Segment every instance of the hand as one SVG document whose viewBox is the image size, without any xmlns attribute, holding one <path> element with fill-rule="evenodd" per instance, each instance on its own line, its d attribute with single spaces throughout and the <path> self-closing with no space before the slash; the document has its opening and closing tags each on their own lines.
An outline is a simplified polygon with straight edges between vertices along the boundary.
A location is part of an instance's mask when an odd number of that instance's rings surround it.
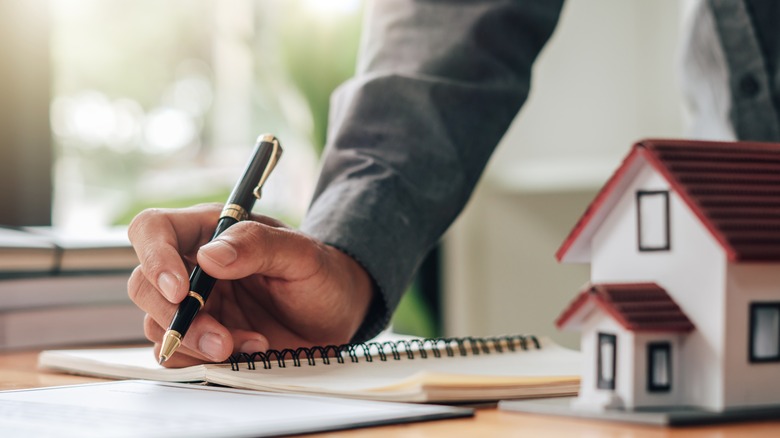
<svg viewBox="0 0 780 438">
<path fill-rule="evenodd" d="M 129 236 L 141 263 L 132 274 L 128 284 L 129 297 L 146 313 L 144 328 L 147 338 L 155 343 L 155 355 L 159 354 L 161 340 L 178 306 L 189 291 L 189 272 L 196 263 L 207 273 L 218 280 L 204 307 L 196 317 L 183 339 L 182 345 L 164 365 L 174 367 L 187 366 L 205 362 L 222 362 L 235 352 L 251 352 L 316 345 L 339 344 L 347 342 L 357 330 L 367 312 L 373 292 L 373 283 L 366 271 L 353 259 L 340 251 L 265 216 L 252 215 L 251 219 L 233 225 L 212 242 L 208 242 L 215 228 L 222 206 L 211 204 L 176 210 L 151 209 L 136 215 L 129 228 Z"/>
</svg>

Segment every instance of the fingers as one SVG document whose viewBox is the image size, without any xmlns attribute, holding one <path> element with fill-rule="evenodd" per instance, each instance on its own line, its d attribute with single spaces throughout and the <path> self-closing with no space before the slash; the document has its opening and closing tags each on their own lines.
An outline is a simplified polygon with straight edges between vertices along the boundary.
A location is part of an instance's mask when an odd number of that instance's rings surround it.
<svg viewBox="0 0 780 438">
<path fill-rule="evenodd" d="M 148 314 L 144 326 L 146 336 L 157 344 L 155 352 L 159 352 L 159 343 L 178 306 L 189 290 L 187 262 L 193 263 L 197 249 L 209 240 L 217 223 L 222 206 L 216 203 L 177 210 L 150 209 L 139 214 L 130 225 L 128 234 L 141 263 L 131 276 L 128 286 L 128 293 L 133 302 Z M 208 313 L 209 305 L 217 303 L 209 302 L 194 320 L 175 355 L 165 365 L 182 366 L 206 362 L 222 362 L 231 354 L 238 351 L 251 352 L 267 350 L 270 341 L 254 331 L 227 328 Z M 234 241 L 241 241 L 236 254 L 251 259 L 257 254 L 257 248 L 251 249 L 260 241 L 260 247 L 286 254 L 284 263 L 290 263 L 299 257 L 291 257 L 296 246 L 301 254 L 312 253 L 312 242 L 303 236 L 286 229 L 282 223 L 266 216 L 252 215 L 252 220 L 240 223 L 223 233 L 226 238 L 215 243 L 218 250 L 225 241 L 229 251 Z M 267 255 L 261 263 L 237 263 L 229 272 L 236 276 L 219 278 L 242 278 L 241 269 L 248 272 L 267 271 L 271 275 L 289 273 L 289 268 L 281 269 L 284 264 L 270 263 Z M 291 245 L 283 245 L 279 236 L 292 236 Z M 305 272 L 311 272 L 315 264 L 304 264 Z M 250 230 L 249 237 L 235 237 L 243 234 L 242 228 Z M 212 260 L 205 257 L 207 264 Z M 210 256 L 219 258 L 219 254 Z"/>
<path fill-rule="evenodd" d="M 260 222 L 245 221 L 234 225 L 212 241 L 201 247 L 197 257 L 198 264 L 209 274 L 219 279 L 236 279 L 255 274 L 259 274 L 291 281 L 302 280 L 313 276 L 322 270 L 323 263 L 324 247 L 321 243 L 305 235 L 289 229 L 276 227 Z"/>
<path fill-rule="evenodd" d="M 222 357 L 216 358 L 205 355 L 201 351 L 192 349 L 187 341 L 194 335 L 189 332 L 185 335 L 182 346 L 163 364 L 167 367 L 184 367 L 209 362 L 224 362 L 230 355 L 240 352 L 251 354 L 257 352 L 264 352 L 268 350 L 269 346 L 268 340 L 264 337 L 254 332 L 237 329 L 230 331 L 230 338 L 234 347 L 230 352 Z M 148 315 L 144 321 L 144 329 L 146 337 L 155 343 L 154 353 L 156 358 L 159 356 L 161 341 L 165 331 L 155 320 Z"/>
<path fill-rule="evenodd" d="M 223 362 L 231 354 L 239 351 L 246 352 L 265 351 L 269 344 L 267 339 L 258 333 L 246 330 L 236 329 L 229 330 L 221 324 L 205 311 L 201 311 L 196 317 L 183 339 L 181 347 L 174 356 L 180 357 L 177 362 L 171 362 L 172 367 L 179 363 Z M 144 331 L 147 338 L 156 343 L 160 343 L 164 333 L 178 307 L 164 299 L 145 278 L 138 267 L 131 276 L 128 286 L 129 296 L 135 304 L 147 313 L 144 323 Z"/>
<path fill-rule="evenodd" d="M 129 226 L 128 235 L 139 259 L 144 275 L 170 302 L 176 303 L 182 301 L 188 290 L 188 274 L 182 256 L 196 248 L 204 241 L 204 230 L 215 227 L 218 205 L 204 205 L 188 209 L 176 210 L 153 209 L 145 210 L 135 217 Z"/>
<path fill-rule="evenodd" d="M 221 204 L 204 204 L 184 209 L 149 209 L 142 212 L 134 218 L 128 229 L 128 235 L 140 261 L 144 273 L 148 280 L 172 303 L 178 303 L 186 296 L 188 289 L 188 273 L 182 259 L 195 252 L 200 246 L 208 241 L 213 233 L 222 208 Z M 282 223 L 267 216 L 253 215 L 251 219 L 271 227 L 285 227 Z"/>
<path fill-rule="evenodd" d="M 269 349 L 269 342 L 267 338 L 255 332 L 241 329 L 231 329 L 230 333 L 234 348 L 233 353 L 241 352 L 245 353 L 264 352 Z"/>
<path fill-rule="evenodd" d="M 164 366 L 174 368 L 183 367 L 210 362 L 215 362 L 218 360 L 209 358 L 183 344 L 182 344 L 170 358 L 164 362 Z M 146 338 L 155 343 L 154 348 L 154 354 L 156 360 L 159 357 L 161 342 L 165 329 L 155 322 L 148 313 L 144 321 L 144 331 Z"/>
<path fill-rule="evenodd" d="M 161 296 L 139 271 L 137 268 L 131 277 L 128 286 L 128 292 L 132 301 L 148 315 L 145 321 L 145 334 L 151 341 L 158 342 L 162 339 L 163 328 L 169 325 L 178 306 L 169 302 Z M 224 361 L 233 350 L 233 345 L 230 333 L 225 327 L 205 312 L 200 312 L 191 325 L 182 343 L 190 352 L 197 352 L 197 356 L 202 360 L 213 361 Z"/>
</svg>

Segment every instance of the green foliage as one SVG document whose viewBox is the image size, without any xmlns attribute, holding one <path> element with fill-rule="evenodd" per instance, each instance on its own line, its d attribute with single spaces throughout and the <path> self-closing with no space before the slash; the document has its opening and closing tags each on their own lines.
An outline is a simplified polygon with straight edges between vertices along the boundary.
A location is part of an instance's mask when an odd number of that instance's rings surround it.
<svg viewBox="0 0 780 438">
<path fill-rule="evenodd" d="M 393 332 L 423 337 L 434 337 L 439 335 L 433 321 L 432 313 L 422 298 L 419 288 L 413 284 L 401 300 L 392 320 Z"/>
<path fill-rule="evenodd" d="M 140 200 L 133 204 L 128 206 L 124 213 L 114 220 L 114 225 L 128 225 L 135 216 L 142 211 L 149 208 L 184 208 L 204 203 L 219 202 L 224 202 L 229 195 L 229 191 L 224 192 L 217 192 L 210 194 L 205 194 L 194 197 L 178 197 L 169 199 L 152 201 L 148 200 Z"/>
<path fill-rule="evenodd" d="M 284 65 L 290 78 L 306 100 L 311 111 L 313 122 L 312 142 L 320 153 L 324 147 L 327 130 L 329 98 L 335 88 L 354 74 L 360 31 L 360 16 L 363 14 L 359 13 L 333 17 L 321 17 L 313 14 L 295 13 L 284 15 L 285 20 L 282 26 L 281 43 L 281 53 Z"/>
<path fill-rule="evenodd" d="M 206 203 L 224 203 L 231 191 L 226 191 L 221 191 L 190 197 L 178 197 L 153 201 L 149 200 L 141 200 L 131 205 L 129 205 L 123 214 L 115 219 L 113 225 L 128 225 L 137 214 L 146 209 L 151 208 L 184 208 Z M 288 217 L 278 214 L 273 214 L 273 217 L 292 227 L 297 227 L 300 221 L 298 218 Z"/>
</svg>

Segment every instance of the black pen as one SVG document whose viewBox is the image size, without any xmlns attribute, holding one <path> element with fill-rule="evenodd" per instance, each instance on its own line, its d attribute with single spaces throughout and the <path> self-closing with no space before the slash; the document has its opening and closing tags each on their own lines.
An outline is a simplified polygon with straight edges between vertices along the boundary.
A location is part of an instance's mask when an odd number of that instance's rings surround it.
<svg viewBox="0 0 780 438">
<path fill-rule="evenodd" d="M 228 228 L 238 222 L 247 219 L 256 199 L 260 199 L 262 187 L 281 156 L 282 150 L 277 138 L 269 134 L 265 134 L 258 137 L 254 152 L 244 172 L 231 193 L 222 211 L 213 236 L 212 240 Z M 159 364 L 165 363 L 179 347 L 187 331 L 196 315 L 203 307 L 215 283 L 216 279 L 205 273 L 200 267 L 196 266 L 191 273 L 189 281 L 190 291 L 181 303 L 171 323 L 164 336 L 159 355 Z"/>
</svg>

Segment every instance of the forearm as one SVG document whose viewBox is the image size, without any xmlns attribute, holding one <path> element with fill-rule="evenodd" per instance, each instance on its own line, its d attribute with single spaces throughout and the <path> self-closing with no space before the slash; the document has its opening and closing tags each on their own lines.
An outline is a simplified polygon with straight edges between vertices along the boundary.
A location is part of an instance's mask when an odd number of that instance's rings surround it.
<svg viewBox="0 0 780 438">
<path fill-rule="evenodd" d="M 366 23 L 364 45 L 357 76 L 338 89 L 332 99 L 329 139 L 320 180 L 303 230 L 353 256 L 371 274 L 380 292 L 368 320 L 356 337 L 369 337 L 383 328 L 421 261 L 465 205 L 489 157 L 528 94 L 532 63 L 556 24 L 560 3 L 545 1 L 382 1 L 373 2 Z"/>
</svg>

